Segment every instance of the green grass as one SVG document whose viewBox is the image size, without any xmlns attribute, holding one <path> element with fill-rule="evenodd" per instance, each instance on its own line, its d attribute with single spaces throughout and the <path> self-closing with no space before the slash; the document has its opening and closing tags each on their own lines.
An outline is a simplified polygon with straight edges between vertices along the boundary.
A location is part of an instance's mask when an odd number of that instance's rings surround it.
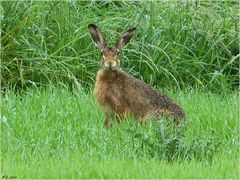
<svg viewBox="0 0 240 180">
<path fill-rule="evenodd" d="M 239 1 L 225 1 L 165 2 L 143 1 L 139 2 L 127 1 L 72 1 L 52 1 L 47 3 L 39 1 L 1 1 L 1 68 L 1 85 L 8 88 L 21 89 L 31 86 L 62 82 L 66 84 L 74 84 L 78 83 L 85 87 L 93 85 L 95 75 L 98 68 L 99 55 L 98 50 L 93 44 L 89 36 L 87 28 L 88 24 L 95 23 L 100 26 L 110 46 L 114 43 L 121 32 L 133 27 L 137 27 L 137 33 L 128 47 L 120 54 L 124 70 L 145 81 L 157 87 L 164 87 L 183 88 L 189 86 L 206 89 L 217 92 L 225 91 L 229 89 L 237 89 L 239 74 L 238 62 L 239 56 Z"/>
<path fill-rule="evenodd" d="M 167 94 L 177 101 L 182 106 L 186 113 L 186 119 L 177 129 L 165 120 L 151 119 L 146 127 L 129 118 L 119 125 L 115 124 L 113 128 L 107 129 L 103 128 L 104 117 L 93 99 L 92 94 L 79 89 L 70 90 L 63 88 L 50 87 L 46 89 L 41 88 L 29 89 L 21 94 L 15 94 L 10 90 L 1 100 L 1 175 L 14 176 L 18 178 L 239 178 L 239 139 L 238 98 L 237 92 L 216 94 L 189 89 L 183 92 L 167 91 Z"/>
</svg>

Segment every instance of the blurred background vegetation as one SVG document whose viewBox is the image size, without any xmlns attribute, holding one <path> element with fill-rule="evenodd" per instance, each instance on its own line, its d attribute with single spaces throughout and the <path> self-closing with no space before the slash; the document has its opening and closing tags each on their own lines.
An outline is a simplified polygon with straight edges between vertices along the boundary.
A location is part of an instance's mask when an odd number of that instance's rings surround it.
<svg viewBox="0 0 240 180">
<path fill-rule="evenodd" d="M 0 10 L 1 16 L 1 87 L 17 90 L 22 90 L 32 86 L 44 86 L 50 84 L 63 84 L 71 87 L 75 86 L 87 88 L 92 88 L 96 73 L 99 68 L 99 51 L 90 38 L 87 29 L 88 24 L 95 23 L 101 28 L 110 46 L 114 44 L 121 32 L 133 27 L 137 27 L 137 33 L 131 42 L 120 54 L 123 69 L 132 75 L 158 88 L 166 88 L 183 89 L 187 87 L 201 88 L 215 92 L 238 89 L 239 83 L 239 17 L 239 1 L 194 1 L 190 2 L 172 1 L 168 2 L 160 1 L 106 1 L 70 1 L 2 1 Z"/>
</svg>

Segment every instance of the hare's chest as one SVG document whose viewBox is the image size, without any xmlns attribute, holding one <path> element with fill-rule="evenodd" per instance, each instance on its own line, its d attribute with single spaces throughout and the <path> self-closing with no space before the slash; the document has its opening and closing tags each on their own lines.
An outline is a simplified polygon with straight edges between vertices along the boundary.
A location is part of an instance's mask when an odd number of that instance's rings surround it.
<svg viewBox="0 0 240 180">
<path fill-rule="evenodd" d="M 96 82 L 94 93 L 94 95 L 97 101 L 100 105 L 107 106 L 112 106 L 117 103 L 117 104 L 121 104 L 121 100 L 122 101 L 124 97 L 122 91 L 121 93 L 121 89 L 118 85 L 114 84 L 110 84 L 103 82 L 100 83 Z"/>
<path fill-rule="evenodd" d="M 102 106 L 111 107 L 115 109 L 119 109 L 115 107 L 126 106 L 126 99 L 124 93 L 125 92 L 124 87 L 124 78 L 123 74 L 116 71 L 117 72 L 107 72 L 100 70 L 97 75 L 96 80 L 94 92 L 95 97 L 98 103 Z"/>
</svg>

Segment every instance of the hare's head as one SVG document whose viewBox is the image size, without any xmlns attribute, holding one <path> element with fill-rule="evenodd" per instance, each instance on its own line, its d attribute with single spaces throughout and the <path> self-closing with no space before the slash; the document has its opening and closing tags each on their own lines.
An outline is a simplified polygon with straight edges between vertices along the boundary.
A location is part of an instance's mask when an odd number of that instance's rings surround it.
<svg viewBox="0 0 240 180">
<path fill-rule="evenodd" d="M 89 31 L 93 40 L 98 46 L 100 48 L 101 54 L 101 60 L 100 65 L 102 69 L 108 71 L 112 71 L 116 70 L 120 68 L 120 61 L 118 57 L 118 55 L 120 51 L 130 40 L 133 36 L 135 31 L 135 28 L 129 30 L 125 32 L 120 36 L 115 45 L 116 46 L 111 48 L 109 47 L 108 47 L 100 30 L 96 25 L 92 24 L 88 25 Z"/>
</svg>

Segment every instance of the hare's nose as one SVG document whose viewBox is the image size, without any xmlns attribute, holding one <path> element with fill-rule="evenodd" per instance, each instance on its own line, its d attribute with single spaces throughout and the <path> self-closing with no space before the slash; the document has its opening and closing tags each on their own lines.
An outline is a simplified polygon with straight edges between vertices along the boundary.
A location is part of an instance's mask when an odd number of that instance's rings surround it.
<svg viewBox="0 0 240 180">
<path fill-rule="evenodd" d="M 113 65 L 111 64 L 113 63 L 109 62 L 106 64 L 111 67 Z"/>
</svg>

